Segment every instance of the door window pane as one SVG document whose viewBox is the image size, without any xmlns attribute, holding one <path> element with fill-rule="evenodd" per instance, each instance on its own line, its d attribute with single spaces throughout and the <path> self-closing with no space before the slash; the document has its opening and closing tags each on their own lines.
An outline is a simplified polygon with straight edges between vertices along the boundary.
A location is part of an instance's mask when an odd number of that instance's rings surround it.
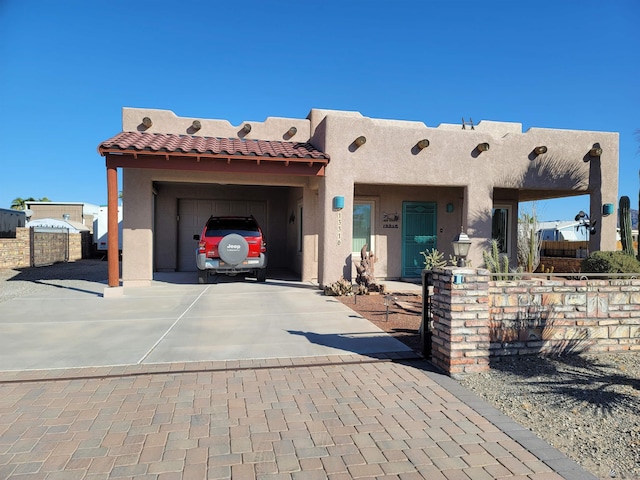
<svg viewBox="0 0 640 480">
<path fill-rule="evenodd" d="M 367 244 L 370 251 L 372 249 L 371 238 L 371 221 L 372 205 L 369 203 L 354 203 L 353 220 L 352 251 L 359 253 L 364 245 Z"/>
<path fill-rule="evenodd" d="M 500 253 L 508 253 L 509 247 L 509 207 L 497 207 L 493 209 L 492 226 L 492 238 L 498 241 L 498 245 Z"/>
</svg>

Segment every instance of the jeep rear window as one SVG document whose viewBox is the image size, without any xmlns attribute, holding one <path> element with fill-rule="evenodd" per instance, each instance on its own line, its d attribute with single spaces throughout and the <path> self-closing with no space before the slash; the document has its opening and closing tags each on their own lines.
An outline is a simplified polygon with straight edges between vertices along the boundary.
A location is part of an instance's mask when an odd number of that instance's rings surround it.
<svg viewBox="0 0 640 480">
<path fill-rule="evenodd" d="M 260 234 L 257 224 L 253 219 L 247 218 L 213 218 L 208 221 L 205 236 L 208 237 L 222 237 L 232 233 L 235 233 L 247 237 L 259 236 Z"/>
</svg>

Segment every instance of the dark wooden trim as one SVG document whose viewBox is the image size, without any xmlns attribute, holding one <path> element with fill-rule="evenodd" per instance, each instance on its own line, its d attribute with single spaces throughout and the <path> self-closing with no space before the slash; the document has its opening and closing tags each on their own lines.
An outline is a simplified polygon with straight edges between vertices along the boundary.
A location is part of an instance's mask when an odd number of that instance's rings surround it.
<svg viewBox="0 0 640 480">
<path fill-rule="evenodd" d="M 276 175 L 312 176 L 324 176 L 327 160 L 308 158 L 297 158 L 250 156 L 212 156 L 188 154 L 182 155 L 135 152 L 137 153 L 106 153 L 107 168 L 130 168 L 210 172 L 219 172 Z"/>
</svg>

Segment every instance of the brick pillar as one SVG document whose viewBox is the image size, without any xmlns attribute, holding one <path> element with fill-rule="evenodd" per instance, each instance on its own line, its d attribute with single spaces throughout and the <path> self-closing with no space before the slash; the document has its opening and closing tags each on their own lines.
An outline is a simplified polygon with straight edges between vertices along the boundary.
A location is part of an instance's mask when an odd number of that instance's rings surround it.
<svg viewBox="0 0 640 480">
<path fill-rule="evenodd" d="M 489 348 L 490 344 L 489 327 L 489 270 L 479 269 L 450 267 L 443 269 L 435 269 L 433 273 L 434 293 L 432 299 L 433 330 L 432 335 L 432 362 L 453 377 L 460 376 L 466 373 L 485 371 L 489 369 Z"/>
</svg>

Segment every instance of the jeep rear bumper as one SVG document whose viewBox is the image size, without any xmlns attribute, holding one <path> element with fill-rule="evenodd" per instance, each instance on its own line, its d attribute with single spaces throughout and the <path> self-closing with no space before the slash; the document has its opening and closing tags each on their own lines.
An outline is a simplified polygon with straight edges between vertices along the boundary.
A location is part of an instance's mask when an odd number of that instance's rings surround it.
<svg viewBox="0 0 640 480">
<path fill-rule="evenodd" d="M 205 254 L 197 254 L 196 258 L 196 262 L 198 270 L 211 270 L 217 273 L 227 274 L 248 273 L 258 269 L 266 268 L 267 259 L 265 254 L 260 254 L 260 257 L 247 257 L 241 264 L 235 265 L 230 265 L 218 258 L 207 258 Z"/>
</svg>

